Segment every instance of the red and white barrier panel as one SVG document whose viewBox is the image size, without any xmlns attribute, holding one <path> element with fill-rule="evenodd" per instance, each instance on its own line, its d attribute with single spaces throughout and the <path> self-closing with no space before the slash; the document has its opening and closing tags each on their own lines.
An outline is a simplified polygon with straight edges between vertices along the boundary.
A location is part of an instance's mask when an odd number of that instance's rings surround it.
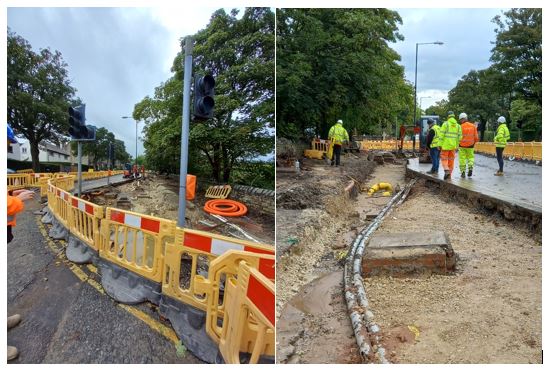
<svg viewBox="0 0 548 371">
<path fill-rule="evenodd" d="M 85 203 L 85 202 L 74 197 L 72 199 L 72 206 L 91 215 L 95 214 L 94 213 L 94 210 L 92 205 Z"/>
<path fill-rule="evenodd" d="M 149 231 L 155 233 L 159 233 L 160 227 L 160 221 L 146 218 L 135 215 L 113 210 L 111 209 L 110 220 L 132 227 Z"/>
<path fill-rule="evenodd" d="M 219 256 L 229 250 L 234 250 L 250 252 L 262 254 L 274 254 L 273 250 L 266 250 L 233 242 L 227 241 L 185 231 L 183 245 L 192 248 L 208 253 Z"/>
<path fill-rule="evenodd" d="M 268 320 L 271 324 L 273 326 L 275 322 L 275 294 L 266 287 L 258 280 L 252 275 L 250 275 L 249 282 L 246 294 L 247 297 Z"/>
</svg>

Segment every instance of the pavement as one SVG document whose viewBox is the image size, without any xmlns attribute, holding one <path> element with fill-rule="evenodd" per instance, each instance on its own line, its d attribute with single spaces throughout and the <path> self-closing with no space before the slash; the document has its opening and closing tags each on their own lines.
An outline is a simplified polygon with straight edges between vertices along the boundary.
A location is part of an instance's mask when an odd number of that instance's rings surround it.
<svg viewBox="0 0 548 371">
<path fill-rule="evenodd" d="M 82 182 L 82 192 L 86 192 L 93 189 L 102 187 L 107 185 L 108 183 L 113 184 L 118 184 L 127 182 L 133 180 L 123 178 L 123 174 L 119 174 L 114 176 L 85 181 Z M 78 190 L 78 183 L 79 182 L 75 181 L 75 186 L 74 191 Z"/>
<path fill-rule="evenodd" d="M 41 216 L 32 213 L 43 208 L 38 200 L 27 201 L 25 210 L 17 216 L 17 225 L 14 229 L 14 239 L 7 247 L 7 315 L 18 313 L 23 317 L 21 323 L 7 333 L 8 344 L 18 347 L 20 357 L 8 363 L 202 363 L 178 344 L 178 340 L 168 321 L 161 319 L 154 305 L 148 303 L 132 306 L 117 303 L 104 293 L 100 284 L 100 277 L 93 265 L 77 265 L 68 261 L 64 255 L 65 241 L 54 241 L 46 236 L 49 227 L 40 222 Z"/>
<path fill-rule="evenodd" d="M 538 213 L 542 213 L 542 167 L 532 163 L 521 161 L 510 161 L 505 158 L 504 165 L 504 176 L 493 176 L 498 169 L 498 163 L 495 157 L 491 157 L 475 153 L 475 164 L 472 177 L 461 178 L 459 169 L 458 154 L 456 156 L 454 168 L 451 179 L 451 183 L 463 188 L 493 197 L 497 199 L 515 204 L 524 208 Z M 431 163 L 419 163 L 417 158 L 409 159 L 408 169 L 431 177 L 433 176 L 425 173 L 431 169 Z M 436 178 L 443 179 L 444 172 L 440 162 L 439 172 Z"/>
</svg>

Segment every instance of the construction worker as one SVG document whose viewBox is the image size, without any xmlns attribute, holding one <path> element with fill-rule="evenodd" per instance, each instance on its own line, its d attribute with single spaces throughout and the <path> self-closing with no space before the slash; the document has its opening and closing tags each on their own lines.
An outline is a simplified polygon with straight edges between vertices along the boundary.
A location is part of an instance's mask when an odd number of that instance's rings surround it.
<svg viewBox="0 0 548 371">
<path fill-rule="evenodd" d="M 340 164 L 340 156 L 342 148 L 342 143 L 348 143 L 349 139 L 349 136 L 346 130 L 343 126 L 343 122 L 340 118 L 336 124 L 331 127 L 329 131 L 328 138 L 333 146 L 333 156 L 331 160 L 331 166 L 335 165 L 338 167 Z"/>
<path fill-rule="evenodd" d="M 455 152 L 458 147 L 462 134 L 461 127 L 456 120 L 453 111 L 448 111 L 448 119 L 442 125 L 439 131 L 440 144 L 441 150 L 440 159 L 445 173 L 444 180 L 450 179 L 453 170 L 454 164 Z"/>
<path fill-rule="evenodd" d="M 466 113 L 461 113 L 459 116 L 459 121 L 461 125 L 462 135 L 459 145 L 459 166 L 461 174 L 461 178 L 465 178 L 465 172 L 468 165 L 468 177 L 471 177 L 472 175 L 474 164 L 474 147 L 475 143 L 479 142 L 478 132 L 476 126 L 472 123 L 468 121 L 468 117 Z"/>
<path fill-rule="evenodd" d="M 497 159 L 499 166 L 499 170 L 493 175 L 498 176 L 503 176 L 503 152 L 508 140 L 510 139 L 510 134 L 508 129 L 506 125 L 506 120 L 504 116 L 500 116 L 497 120 L 498 125 L 494 139 L 494 143 L 496 147 L 496 153 Z"/>
<path fill-rule="evenodd" d="M 24 210 L 24 201 L 32 199 L 34 195 L 34 192 L 22 189 L 20 190 L 15 190 L 8 193 L 7 198 L 7 243 L 11 242 L 13 238 L 12 228 L 16 226 L 16 214 Z M 18 313 L 7 318 L 7 324 L 8 330 L 14 327 L 21 321 L 21 317 Z M 18 357 L 18 351 L 16 347 L 7 345 L 7 360 L 10 361 Z M 13 143 L 18 143 L 13 131 L 8 123 L 7 130 L 8 148 Z"/>
<path fill-rule="evenodd" d="M 431 174 L 434 175 L 438 174 L 439 165 L 440 157 L 440 142 L 439 133 L 440 127 L 433 119 L 428 119 L 427 122 L 429 126 L 429 130 L 428 135 L 426 141 L 426 145 L 430 152 L 430 156 L 432 161 L 432 167 L 430 171 L 427 171 L 427 174 Z"/>
</svg>

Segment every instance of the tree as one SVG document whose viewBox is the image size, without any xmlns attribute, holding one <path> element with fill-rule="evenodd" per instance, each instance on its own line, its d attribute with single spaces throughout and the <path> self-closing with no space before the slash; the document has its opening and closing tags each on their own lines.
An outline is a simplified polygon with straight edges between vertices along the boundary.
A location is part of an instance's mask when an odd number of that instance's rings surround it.
<svg viewBox="0 0 548 371">
<path fill-rule="evenodd" d="M 404 80 L 403 67 L 397 63 L 400 59 L 399 55 L 388 46 L 388 42 L 395 42 L 404 38 L 397 32 L 401 19 L 397 12 L 385 9 L 277 9 L 277 125 L 281 133 L 291 133 L 295 130 L 284 129 L 285 125 L 297 126 L 302 135 L 311 130 L 325 138 L 330 126 L 340 118 L 350 130 L 356 128 L 360 132 L 380 132 L 382 127 L 395 119 L 408 119 L 410 110 L 413 106 L 412 91 L 409 84 Z"/>
<path fill-rule="evenodd" d="M 214 119 L 190 125 L 189 169 L 202 170 L 204 160 L 209 166 L 211 177 L 216 181 L 228 182 L 232 170 L 237 164 L 273 152 L 274 144 L 272 129 L 274 125 L 274 15 L 269 8 L 246 8 L 241 19 L 237 19 L 238 10 L 233 10 L 229 15 L 222 9 L 215 12 L 206 28 L 194 35 L 195 41 L 194 56 L 195 74 L 211 74 L 216 78 Z M 133 114 L 134 118 L 145 122 L 145 133 L 146 163 L 161 171 L 179 169 L 181 126 L 181 99 L 184 51 L 180 51 L 175 60 L 172 69 L 175 75 L 156 89 L 154 98 L 146 97 L 136 105 Z"/>
<path fill-rule="evenodd" d="M 41 49 L 38 53 L 34 52 L 28 41 L 8 29 L 7 56 L 7 120 L 17 134 L 21 134 L 29 140 L 32 159 L 32 166 L 35 171 L 39 171 L 39 142 L 48 141 L 58 144 L 68 131 L 68 115 L 67 111 L 70 103 L 74 100 L 75 89 L 71 87 L 66 64 L 63 60 L 60 51 L 52 52 L 49 48 Z"/>
<path fill-rule="evenodd" d="M 499 27 L 494 31 L 497 33 L 495 46 L 492 50 L 491 60 L 493 64 L 493 68 L 500 72 L 508 89 L 517 93 L 525 99 L 535 101 L 540 107 L 542 103 L 542 8 L 522 8 L 520 9 L 512 9 L 504 13 L 505 19 L 497 15 L 492 21 Z"/>
<path fill-rule="evenodd" d="M 130 156 L 126 151 L 124 142 L 116 139 L 114 133 L 103 127 L 99 127 L 96 131 L 96 141 L 83 142 L 82 149 L 82 155 L 89 156 L 94 167 L 97 168 L 99 162 L 107 162 L 109 154 L 109 144 L 114 145 L 114 159 L 124 163 L 128 161 Z M 77 142 L 72 142 L 71 147 L 73 153 L 77 153 Z"/>
</svg>

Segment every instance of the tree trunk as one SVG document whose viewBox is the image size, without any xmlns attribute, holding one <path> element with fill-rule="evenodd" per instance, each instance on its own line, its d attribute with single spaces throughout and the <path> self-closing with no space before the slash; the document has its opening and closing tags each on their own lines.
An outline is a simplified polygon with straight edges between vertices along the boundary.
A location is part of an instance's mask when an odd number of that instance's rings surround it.
<svg viewBox="0 0 548 371">
<path fill-rule="evenodd" d="M 218 144 L 214 145 L 213 146 L 214 149 L 213 152 L 212 173 L 213 177 L 216 182 L 220 182 L 221 176 L 221 162 L 220 149 Z"/>
<path fill-rule="evenodd" d="M 31 154 L 32 160 L 32 167 L 35 173 L 36 172 L 40 172 L 39 153 L 39 149 L 38 142 L 33 142 L 29 141 Z"/>
</svg>

